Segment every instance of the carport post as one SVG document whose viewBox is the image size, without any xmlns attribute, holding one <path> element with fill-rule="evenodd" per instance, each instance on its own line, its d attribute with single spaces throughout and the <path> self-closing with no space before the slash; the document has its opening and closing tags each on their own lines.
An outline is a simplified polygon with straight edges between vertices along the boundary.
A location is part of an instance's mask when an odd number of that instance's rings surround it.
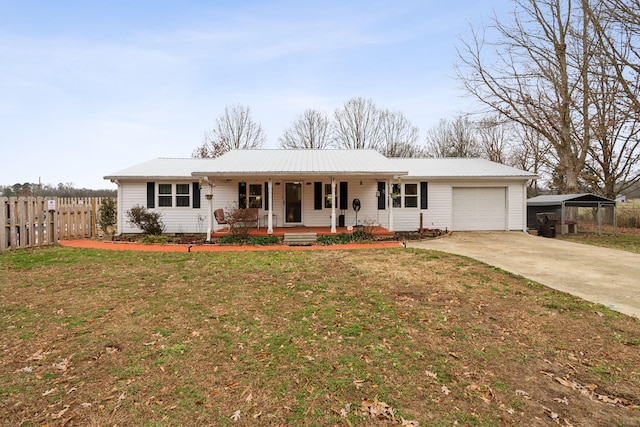
<svg viewBox="0 0 640 427">
<path fill-rule="evenodd" d="M 566 212 L 565 207 L 565 203 L 564 200 L 561 204 L 561 234 L 564 235 L 565 233 L 565 214 Z"/>
</svg>

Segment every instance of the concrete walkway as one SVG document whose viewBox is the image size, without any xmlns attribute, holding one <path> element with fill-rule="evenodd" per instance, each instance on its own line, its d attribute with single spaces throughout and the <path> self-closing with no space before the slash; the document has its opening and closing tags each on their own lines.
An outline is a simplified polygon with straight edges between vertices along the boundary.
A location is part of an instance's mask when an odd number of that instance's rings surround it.
<svg viewBox="0 0 640 427">
<path fill-rule="evenodd" d="M 582 298 L 591 302 L 600 303 L 620 312 L 631 316 L 640 317 L 640 254 L 529 235 L 522 232 L 457 232 L 448 237 L 424 242 L 408 242 L 408 247 L 437 250 L 462 255 L 475 259 L 536 281 L 547 286 Z"/>
</svg>

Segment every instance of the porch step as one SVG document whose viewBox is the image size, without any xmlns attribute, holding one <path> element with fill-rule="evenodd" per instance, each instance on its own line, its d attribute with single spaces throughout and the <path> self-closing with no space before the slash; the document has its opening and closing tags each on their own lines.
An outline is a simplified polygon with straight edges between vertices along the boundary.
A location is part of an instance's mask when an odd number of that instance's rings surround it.
<svg viewBox="0 0 640 427">
<path fill-rule="evenodd" d="M 317 237 L 317 233 L 312 233 L 307 232 L 303 233 L 284 233 L 284 242 L 290 246 L 307 246 L 311 245 L 316 242 Z"/>
</svg>

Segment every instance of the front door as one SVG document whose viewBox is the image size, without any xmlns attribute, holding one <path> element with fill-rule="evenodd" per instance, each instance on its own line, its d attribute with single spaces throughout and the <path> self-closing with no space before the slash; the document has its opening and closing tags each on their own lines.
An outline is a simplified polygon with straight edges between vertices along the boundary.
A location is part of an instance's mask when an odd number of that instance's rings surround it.
<svg viewBox="0 0 640 427">
<path fill-rule="evenodd" d="M 302 183 L 298 182 L 286 182 L 285 187 L 286 223 L 293 224 L 298 224 L 302 223 Z"/>
</svg>

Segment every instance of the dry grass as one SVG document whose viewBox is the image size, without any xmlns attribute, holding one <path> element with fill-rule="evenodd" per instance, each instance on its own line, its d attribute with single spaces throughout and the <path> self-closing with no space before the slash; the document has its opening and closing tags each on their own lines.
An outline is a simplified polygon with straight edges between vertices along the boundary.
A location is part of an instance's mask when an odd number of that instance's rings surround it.
<svg viewBox="0 0 640 427">
<path fill-rule="evenodd" d="M 420 421 L 421 425 L 638 425 L 640 397 L 640 322 L 465 258 L 414 249 L 319 252 L 223 253 L 157 253 L 111 252 L 57 247 L 0 254 L 0 328 L 3 332 L 0 357 L 0 417 L 3 425 L 134 425 L 139 426 L 278 425 L 381 425 L 360 412 L 363 399 L 384 401 L 395 410 L 395 418 Z"/>
</svg>

